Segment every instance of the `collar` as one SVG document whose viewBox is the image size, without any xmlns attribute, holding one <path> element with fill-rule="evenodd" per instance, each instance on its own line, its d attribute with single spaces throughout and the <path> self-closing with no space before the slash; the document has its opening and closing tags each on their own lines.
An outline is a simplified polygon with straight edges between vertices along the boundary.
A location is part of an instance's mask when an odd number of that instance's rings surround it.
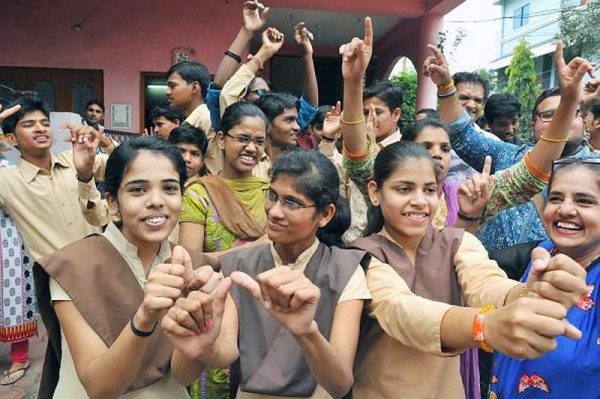
<svg viewBox="0 0 600 399">
<path fill-rule="evenodd" d="M 289 266 L 293 270 L 299 269 L 303 270 L 308 264 L 310 260 L 315 253 L 320 243 L 320 241 L 315 237 L 315 242 L 308 248 L 301 253 L 293 264 L 284 264 L 281 259 L 275 248 L 273 243 L 270 244 L 270 250 L 274 260 L 276 267 L 283 266 Z"/>
<path fill-rule="evenodd" d="M 19 168 L 20 172 L 27 183 L 30 183 L 43 169 L 40 168 L 27 161 L 20 157 Z M 51 162 L 50 173 L 57 165 L 61 167 L 68 168 L 71 166 L 66 159 L 62 157 L 58 157 L 51 153 Z"/>
<path fill-rule="evenodd" d="M 138 252 L 138 248 L 127 240 L 117 226 L 111 221 L 103 234 L 119 252 L 127 258 L 137 260 L 139 261 Z M 160 263 L 164 263 L 171 258 L 171 250 L 170 245 L 167 239 L 166 239 L 161 242 L 159 250 L 154 262 L 153 265 Z"/>
<path fill-rule="evenodd" d="M 400 141 L 402 136 L 398 127 L 394 133 L 378 143 L 382 148 L 394 143 Z"/>
</svg>

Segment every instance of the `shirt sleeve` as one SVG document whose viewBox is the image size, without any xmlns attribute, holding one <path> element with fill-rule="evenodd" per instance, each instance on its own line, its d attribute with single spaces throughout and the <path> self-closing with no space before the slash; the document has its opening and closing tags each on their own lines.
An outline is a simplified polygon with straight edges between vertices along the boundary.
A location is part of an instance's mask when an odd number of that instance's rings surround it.
<svg viewBox="0 0 600 399">
<path fill-rule="evenodd" d="M 530 201 L 532 197 L 541 192 L 546 186 L 547 182 L 537 176 L 528 168 L 524 158 L 520 162 L 509 168 L 492 176 L 493 179 L 489 186 L 489 191 L 490 201 L 487 205 L 481 221 L 483 223 L 508 208 L 524 204 Z"/>
<path fill-rule="evenodd" d="M 369 181 L 372 180 L 374 164 L 377 153 L 375 147 L 372 143 L 370 137 L 368 140 L 368 151 L 362 156 L 350 157 L 344 152 L 343 161 L 343 166 L 350 180 L 352 180 L 355 184 L 365 199 L 366 203 L 369 204 L 370 202 L 367 186 Z"/>
<path fill-rule="evenodd" d="M 374 317 L 385 332 L 392 338 L 404 345 L 423 352 L 439 356 L 453 356 L 458 353 L 444 351 L 441 344 L 441 326 L 444 315 L 454 306 L 445 303 L 433 301 L 414 294 L 403 279 L 389 265 L 373 258 L 367 272 L 367 283 L 373 299 L 369 305 L 369 313 Z"/>
<path fill-rule="evenodd" d="M 450 126 L 451 143 L 452 147 L 461 159 L 477 171 L 482 171 L 485 160 L 485 157 L 489 155 L 493 158 L 492 171 L 505 169 L 513 164 L 512 160 L 516 155 L 519 150 L 519 146 L 501 141 L 496 141 L 488 138 L 477 132 L 466 111 L 463 111 L 462 115 L 454 122 Z"/>
<path fill-rule="evenodd" d="M 108 205 L 106 200 L 102 199 L 101 195 L 96 186 L 95 180 L 93 179 L 86 183 L 78 182 L 79 196 L 79 205 L 85 220 L 92 226 L 103 226 L 109 223 L 112 219 L 108 209 Z"/>
<path fill-rule="evenodd" d="M 107 154 L 97 154 L 94 161 L 93 174 L 95 180 L 100 181 L 104 181 L 106 165 L 109 155 Z M 113 147 L 112 145 L 111 148 Z"/>
<path fill-rule="evenodd" d="M 207 94 L 205 101 L 209 109 L 211 118 L 211 122 L 213 129 L 218 130 L 220 123 L 220 108 L 219 99 L 221 91 L 222 90 L 214 88 L 214 82 L 211 82 L 208 87 Z"/>
<path fill-rule="evenodd" d="M 49 281 L 49 285 L 50 291 L 51 301 L 71 301 L 70 297 L 62 287 L 58 284 L 54 278 L 50 278 Z"/>
<path fill-rule="evenodd" d="M 314 117 L 318 110 L 318 109 L 308 102 L 304 97 L 300 97 L 299 101 L 300 105 L 298 113 L 298 123 L 300 130 L 304 130 L 310 123 Z"/>
<path fill-rule="evenodd" d="M 371 294 L 369 290 L 367 285 L 365 273 L 360 265 L 358 265 L 346 286 L 343 291 L 338 301 L 338 304 L 341 303 L 352 300 L 367 300 L 371 299 Z"/>
<path fill-rule="evenodd" d="M 222 116 L 226 108 L 233 103 L 240 101 L 246 94 L 248 86 L 255 76 L 255 75 L 245 63 L 237 70 L 225 84 L 222 89 L 219 98 L 220 112 L 220 116 Z"/>
<path fill-rule="evenodd" d="M 490 259 L 487 252 L 480 241 L 472 234 L 465 232 L 460 246 L 454 258 L 455 266 L 458 279 L 462 289 L 463 296 L 470 307 L 482 307 L 488 305 L 503 306 L 508 292 L 519 282 L 508 279 L 505 272 L 499 267 L 495 261 Z"/>
<path fill-rule="evenodd" d="M 208 207 L 208 201 L 204 189 L 198 184 L 194 184 L 185 191 L 183 198 L 182 205 L 183 209 L 181 213 L 179 223 L 188 222 L 197 223 L 206 226 Z"/>
</svg>

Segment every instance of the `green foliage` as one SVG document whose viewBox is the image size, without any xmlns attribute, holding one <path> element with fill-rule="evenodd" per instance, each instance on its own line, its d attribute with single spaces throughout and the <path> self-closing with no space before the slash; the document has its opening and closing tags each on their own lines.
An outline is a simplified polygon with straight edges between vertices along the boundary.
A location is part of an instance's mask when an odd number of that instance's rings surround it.
<svg viewBox="0 0 600 399">
<path fill-rule="evenodd" d="M 535 102 L 536 98 L 541 91 L 537 81 L 537 76 L 534 65 L 533 54 L 529 48 L 527 41 L 522 37 L 519 43 L 513 50 L 514 54 L 509 66 L 507 67 L 505 72 L 508 78 L 508 85 L 506 89 L 506 93 L 511 93 L 518 97 L 521 103 L 520 136 L 529 139 L 532 137 L 530 129 L 531 123 L 531 111 Z"/>
<path fill-rule="evenodd" d="M 498 79 L 498 75 L 496 70 L 491 69 L 479 68 L 473 72 L 477 74 L 489 82 L 490 92 L 502 92 L 506 90 L 506 88 L 500 86 Z"/>
<path fill-rule="evenodd" d="M 391 77 L 390 80 L 394 85 L 402 88 L 404 96 L 403 101 L 400 128 L 402 130 L 413 124 L 416 113 L 417 85 L 417 71 L 405 71 Z"/>
<path fill-rule="evenodd" d="M 448 30 L 443 31 L 438 33 L 439 40 L 438 47 L 443 54 L 448 59 L 453 56 L 457 49 L 462 43 L 463 39 L 467 36 L 467 32 L 464 28 L 460 27 L 453 35 L 451 46 L 447 46 L 447 41 L 448 43 L 453 33 Z"/>
<path fill-rule="evenodd" d="M 588 0 L 586 5 L 582 7 L 578 7 L 579 1 L 575 2 L 571 0 L 562 0 L 561 9 L 559 20 L 560 31 L 559 35 L 568 51 L 570 56 L 593 55 L 600 53 L 600 23 L 600 1 L 596 0 Z"/>
</svg>

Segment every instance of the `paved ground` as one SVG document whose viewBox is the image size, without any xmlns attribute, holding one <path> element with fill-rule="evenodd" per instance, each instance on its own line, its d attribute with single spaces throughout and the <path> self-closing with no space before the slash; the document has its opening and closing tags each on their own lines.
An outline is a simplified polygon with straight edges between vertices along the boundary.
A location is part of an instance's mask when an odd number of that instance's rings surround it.
<svg viewBox="0 0 600 399">
<path fill-rule="evenodd" d="M 31 366 L 24 377 L 12 386 L 0 386 L 0 399 L 36 399 L 41 376 L 41 371 L 47 343 L 47 336 L 45 328 L 40 323 L 39 332 L 39 336 L 35 337 L 30 340 L 30 352 L 29 354 Z M 0 343 L 0 372 L 2 373 L 9 368 L 11 363 L 10 350 L 10 345 L 2 343 Z"/>
</svg>

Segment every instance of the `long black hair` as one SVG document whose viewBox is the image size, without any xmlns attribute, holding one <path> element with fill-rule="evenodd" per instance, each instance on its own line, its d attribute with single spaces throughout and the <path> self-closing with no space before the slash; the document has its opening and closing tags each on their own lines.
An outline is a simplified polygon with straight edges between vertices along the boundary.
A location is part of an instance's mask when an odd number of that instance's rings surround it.
<svg viewBox="0 0 600 399">
<path fill-rule="evenodd" d="M 348 205 L 343 203 L 344 199 L 340 200 L 338 172 L 332 162 L 319 152 L 300 149 L 294 149 L 284 153 L 277 158 L 271 170 L 271 182 L 275 181 L 279 175 L 289 176 L 295 178 L 295 186 L 300 193 L 312 200 L 318 213 L 324 212 L 330 204 L 335 205 L 336 211 L 333 217 L 327 225 L 317 229 L 317 238 L 326 245 L 343 247 L 342 236 L 350 226 L 350 214 Z"/>
<path fill-rule="evenodd" d="M 392 144 L 386 147 L 379 152 L 375 160 L 374 167 L 373 180 L 376 184 L 379 190 L 383 189 L 384 182 L 403 164 L 410 159 L 415 159 L 417 160 L 424 159 L 428 160 L 435 175 L 436 168 L 434 161 L 428 151 L 422 146 L 410 141 L 401 141 Z M 380 207 L 371 204 L 367 214 L 368 223 L 362 235 L 367 236 L 377 233 L 382 230 L 384 223 L 384 218 Z"/>
</svg>

